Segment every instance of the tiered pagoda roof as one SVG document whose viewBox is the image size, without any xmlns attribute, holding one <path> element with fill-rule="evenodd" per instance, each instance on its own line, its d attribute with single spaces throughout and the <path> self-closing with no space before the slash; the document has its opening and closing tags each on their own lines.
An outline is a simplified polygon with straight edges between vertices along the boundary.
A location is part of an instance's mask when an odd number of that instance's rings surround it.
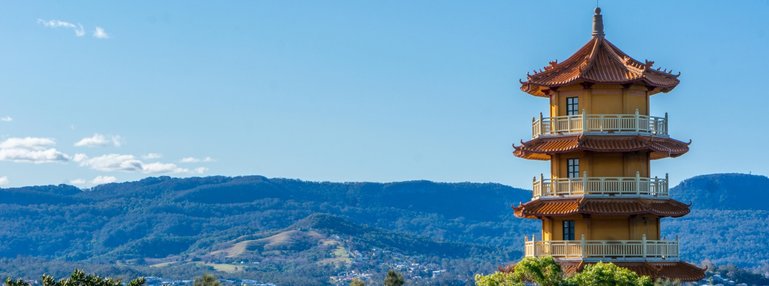
<svg viewBox="0 0 769 286">
<path fill-rule="evenodd" d="M 665 199 L 615 198 L 593 198 L 583 197 L 578 198 L 538 199 L 514 207 L 514 213 L 517 217 L 524 218 L 534 218 L 567 216 L 578 215 L 609 216 L 646 215 L 655 215 L 661 217 L 680 217 L 689 213 L 691 208 L 687 205 L 672 199 Z"/>
<path fill-rule="evenodd" d="M 648 61 L 641 62 L 631 57 L 604 38 L 602 21 L 600 23 L 591 40 L 571 56 L 562 62 L 553 61 L 547 66 L 533 74 L 527 74 L 527 81 L 521 81 L 521 90 L 536 96 L 548 96 L 551 90 L 564 86 L 578 84 L 638 84 L 646 86 L 652 93 L 667 92 L 676 87 L 679 83 L 678 77 L 681 73 L 673 74 L 669 71 L 658 68 L 653 68 L 654 61 Z M 600 8 L 596 8 L 596 15 L 600 16 Z"/>
<path fill-rule="evenodd" d="M 643 151 L 650 152 L 651 159 L 657 159 L 671 157 L 677 157 L 689 151 L 688 143 L 665 137 L 640 136 L 636 135 L 627 136 L 611 135 L 607 136 L 593 135 L 588 136 L 580 134 L 580 135 L 541 137 L 525 142 L 518 146 L 513 145 L 515 156 L 527 159 L 545 160 L 549 160 L 551 155 L 578 151 L 601 152 L 628 152 Z"/>
</svg>

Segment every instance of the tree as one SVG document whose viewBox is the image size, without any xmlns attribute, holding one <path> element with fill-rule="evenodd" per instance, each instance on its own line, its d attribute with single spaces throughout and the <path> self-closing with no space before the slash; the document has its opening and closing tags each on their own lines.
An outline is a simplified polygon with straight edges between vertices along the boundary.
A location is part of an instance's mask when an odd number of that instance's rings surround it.
<svg viewBox="0 0 769 286">
<path fill-rule="evenodd" d="M 365 286 L 365 284 L 362 280 L 358 278 L 355 278 L 351 280 L 350 286 Z"/>
<path fill-rule="evenodd" d="M 619 267 L 611 263 L 599 263 L 586 266 L 582 272 L 578 273 L 571 277 L 565 278 L 563 273 L 557 262 L 552 257 L 536 258 L 527 257 L 517 263 L 511 272 L 498 272 L 488 275 L 475 275 L 475 282 L 477 286 L 521 286 L 533 283 L 540 285 L 557 286 L 653 286 L 652 280 L 647 276 L 640 276 L 634 272 L 628 269 Z"/>
<path fill-rule="evenodd" d="M 529 257 L 525 258 L 515 265 L 513 273 L 513 277 L 514 281 L 525 282 L 533 282 L 542 285 L 558 285 L 563 279 L 563 274 L 560 265 L 551 257 L 538 258 Z"/>
<path fill-rule="evenodd" d="M 486 276 L 480 275 L 475 276 L 476 286 L 516 286 L 523 285 L 527 282 L 535 283 L 539 285 L 558 285 L 562 284 L 564 278 L 559 264 L 551 257 L 538 258 L 526 257 L 515 265 L 512 272 L 497 272 Z"/>
<path fill-rule="evenodd" d="M 214 275 L 210 274 L 205 274 L 201 277 L 197 277 L 194 281 L 193 286 L 220 286 L 220 282 L 218 280 Z"/>
<path fill-rule="evenodd" d="M 649 276 L 640 276 L 636 273 L 628 269 L 620 267 L 612 263 L 607 263 L 599 262 L 595 264 L 588 265 L 580 272 L 565 280 L 565 285 L 584 286 L 654 286 L 653 282 Z"/>
<path fill-rule="evenodd" d="M 85 286 L 122 286 L 124 285 L 120 279 L 106 278 L 91 274 L 87 274 L 80 270 L 76 269 L 70 276 L 70 277 L 57 280 L 53 277 L 48 275 L 43 275 L 42 280 L 42 286 L 68 286 L 72 285 Z M 13 280 L 10 278 L 5 279 L 5 286 L 31 286 L 31 284 L 21 279 Z M 143 286 L 145 282 L 144 278 L 139 278 L 129 281 L 128 286 Z"/>
<path fill-rule="evenodd" d="M 654 286 L 676 286 L 681 285 L 681 281 L 680 280 L 666 279 L 668 278 L 664 279 L 658 279 L 654 282 Z"/>
<path fill-rule="evenodd" d="M 401 274 L 393 270 L 389 270 L 385 278 L 384 283 L 385 286 L 401 286 L 405 284 L 404 278 Z"/>
<path fill-rule="evenodd" d="M 475 286 L 520 286 L 526 285 L 523 282 L 517 281 L 513 278 L 513 272 L 501 272 L 500 271 L 487 275 L 475 274 Z"/>
</svg>

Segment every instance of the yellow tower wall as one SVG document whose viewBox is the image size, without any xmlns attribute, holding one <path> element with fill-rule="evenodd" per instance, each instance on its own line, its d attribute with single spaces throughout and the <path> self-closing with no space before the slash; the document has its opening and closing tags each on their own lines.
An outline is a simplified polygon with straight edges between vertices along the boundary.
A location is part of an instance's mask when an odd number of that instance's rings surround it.
<svg viewBox="0 0 769 286">
<path fill-rule="evenodd" d="M 557 178 L 564 178 L 568 177 L 568 159 L 575 158 L 580 159 L 580 177 L 583 176 L 583 172 L 587 171 L 588 177 L 634 177 L 638 171 L 641 177 L 649 177 L 650 173 L 649 154 L 644 152 L 618 153 L 593 153 L 573 152 L 575 153 L 557 154 L 551 157 L 551 176 Z"/>
<path fill-rule="evenodd" d="M 595 85 L 590 88 L 583 88 L 580 84 L 575 86 L 563 87 L 551 95 L 550 100 L 550 116 L 565 116 L 567 111 L 566 97 L 578 97 L 580 114 L 583 110 L 589 114 L 634 114 L 637 109 L 641 115 L 649 115 L 649 106 L 648 93 L 644 86 L 637 85 L 633 85 L 629 87 L 625 87 L 621 85 Z"/>
<path fill-rule="evenodd" d="M 586 240 L 642 240 L 644 233 L 647 240 L 656 240 L 660 239 L 660 231 L 659 218 L 655 216 L 606 217 L 602 217 L 584 218 L 580 216 L 572 216 L 574 217 L 554 218 L 542 218 L 542 240 L 563 240 L 563 220 L 571 220 L 575 221 L 575 240 L 579 240 L 583 234 Z"/>
</svg>

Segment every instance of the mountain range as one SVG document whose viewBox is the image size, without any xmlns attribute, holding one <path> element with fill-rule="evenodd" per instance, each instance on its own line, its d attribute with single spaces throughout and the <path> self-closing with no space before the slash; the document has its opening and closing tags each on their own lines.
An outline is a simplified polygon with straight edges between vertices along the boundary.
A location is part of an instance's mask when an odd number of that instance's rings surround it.
<svg viewBox="0 0 769 286">
<path fill-rule="evenodd" d="M 404 272 L 413 284 L 467 284 L 474 273 L 488 273 L 521 257 L 524 236 L 538 233 L 538 221 L 514 218 L 511 206 L 530 199 L 530 191 L 492 183 L 439 183 L 424 181 L 385 183 L 347 183 L 313 182 L 257 176 L 219 177 L 195 178 L 154 177 L 132 182 L 106 184 L 84 190 L 68 185 L 0 189 L 0 275 L 34 278 L 45 272 L 62 275 L 77 266 L 106 275 L 129 276 L 148 275 L 172 278 L 188 278 L 206 271 L 218 273 L 222 276 L 288 285 L 344 284 L 350 277 L 378 280 L 391 268 Z M 769 263 L 769 229 L 763 227 L 769 219 L 769 177 L 743 174 L 711 174 L 686 179 L 670 191 L 673 197 L 692 206 L 692 213 L 682 218 L 663 219 L 663 236 L 680 238 L 683 259 L 695 262 L 708 260 L 718 265 L 730 264 L 747 268 L 758 268 Z"/>
</svg>

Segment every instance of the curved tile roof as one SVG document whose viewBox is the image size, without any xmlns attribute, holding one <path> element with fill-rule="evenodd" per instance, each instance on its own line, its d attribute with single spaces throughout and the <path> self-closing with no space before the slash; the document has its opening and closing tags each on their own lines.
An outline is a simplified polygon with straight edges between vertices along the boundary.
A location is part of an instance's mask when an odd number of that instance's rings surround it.
<svg viewBox="0 0 769 286">
<path fill-rule="evenodd" d="M 582 214 L 601 216 L 630 215 L 654 215 L 662 217 L 682 217 L 690 212 L 689 206 L 675 200 L 670 199 L 658 200 L 660 199 L 622 198 L 584 198 L 558 199 L 537 199 L 518 206 L 514 207 L 514 213 L 517 217 L 524 218 L 534 218 L 558 216 L 568 216 Z"/>
<path fill-rule="evenodd" d="M 683 281 L 696 281 L 705 278 L 705 270 L 689 263 L 681 262 L 612 262 L 620 267 L 626 268 L 635 272 L 640 275 L 644 275 L 649 276 L 654 279 L 659 278 L 665 278 Z M 586 265 L 596 263 L 594 262 L 572 261 L 558 261 L 565 275 L 572 275 L 583 270 Z"/>
<path fill-rule="evenodd" d="M 658 137 L 631 135 L 586 135 L 582 134 L 580 135 L 541 137 L 525 142 L 518 146 L 513 145 L 514 149 L 514 155 L 521 158 L 541 160 L 549 160 L 551 154 L 559 154 L 579 151 L 602 152 L 625 152 L 646 151 L 651 152 L 651 159 L 657 159 L 671 157 L 676 157 L 684 154 L 689 151 L 688 143 L 683 142 L 666 137 Z"/>
<path fill-rule="evenodd" d="M 631 57 L 603 37 L 602 27 L 599 34 L 594 31 L 593 38 L 575 53 L 562 62 L 554 61 L 547 66 L 533 74 L 527 74 L 527 81 L 521 81 L 521 90 L 536 96 L 547 96 L 551 90 L 564 86 L 579 84 L 640 84 L 645 86 L 650 90 L 650 94 L 660 92 L 667 92 L 676 87 L 679 83 L 678 77 L 681 73 L 673 75 L 670 71 L 652 68 L 654 61 L 647 61 L 641 62 Z"/>
</svg>

